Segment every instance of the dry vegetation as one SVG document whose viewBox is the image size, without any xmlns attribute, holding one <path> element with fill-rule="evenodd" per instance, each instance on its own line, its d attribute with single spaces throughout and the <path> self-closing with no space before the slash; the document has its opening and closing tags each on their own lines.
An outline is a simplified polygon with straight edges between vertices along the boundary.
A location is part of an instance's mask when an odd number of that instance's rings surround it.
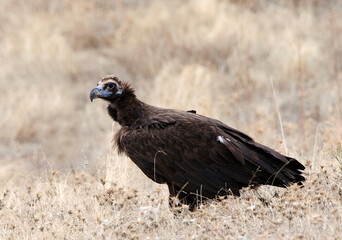
<svg viewBox="0 0 342 240">
<path fill-rule="evenodd" d="M 0 239 L 241 239 L 342 239 L 342 19 L 342 1 L 259 0 L 146 1 L 132 0 L 128 1 L 0 0 L 0 87 L 1 125 L 0 146 Z M 88 98 L 89 91 L 101 77 L 107 74 L 114 74 L 131 82 L 142 100 L 156 105 L 187 110 L 196 109 L 199 113 L 217 118 L 253 136 L 256 140 L 297 158 L 307 166 L 305 187 L 284 189 L 265 187 L 254 190 L 246 189 L 240 198 L 229 197 L 221 203 L 211 202 L 192 214 L 186 210 L 176 216 L 169 210 L 167 202 L 167 189 L 150 181 L 125 157 L 117 156 L 110 143 L 113 133 L 117 128 L 108 117 L 104 103 L 97 101 L 91 104 Z"/>
</svg>

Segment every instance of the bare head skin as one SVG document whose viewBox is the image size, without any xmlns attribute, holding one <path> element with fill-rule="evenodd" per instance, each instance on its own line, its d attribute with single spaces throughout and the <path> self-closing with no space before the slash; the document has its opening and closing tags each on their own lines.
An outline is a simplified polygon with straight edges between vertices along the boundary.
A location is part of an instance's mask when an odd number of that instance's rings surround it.
<svg viewBox="0 0 342 240">
<path fill-rule="evenodd" d="M 100 98 L 107 101 L 111 102 L 115 100 L 121 96 L 124 87 L 121 81 L 116 77 L 112 75 L 109 75 L 100 80 L 95 88 L 91 90 L 90 96 L 90 100 L 93 101 L 93 99 Z"/>
</svg>

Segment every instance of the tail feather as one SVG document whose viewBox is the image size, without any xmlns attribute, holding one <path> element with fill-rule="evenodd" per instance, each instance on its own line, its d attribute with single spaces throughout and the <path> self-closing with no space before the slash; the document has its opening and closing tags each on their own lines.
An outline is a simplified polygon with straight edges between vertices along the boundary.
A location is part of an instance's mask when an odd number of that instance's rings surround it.
<svg viewBox="0 0 342 240">
<path fill-rule="evenodd" d="M 264 184 L 277 186 L 282 187 L 286 187 L 294 183 L 299 183 L 297 184 L 302 185 L 305 180 L 302 171 L 306 168 L 294 158 L 287 157 L 283 155 L 279 158 L 264 152 L 259 154 L 260 171 L 261 172 L 255 175 L 260 177 L 256 179 L 259 184 Z M 269 171 L 270 167 L 274 170 Z M 284 164 L 284 159 L 287 161 Z M 260 180 L 263 181 L 265 182 L 260 182 Z"/>
</svg>

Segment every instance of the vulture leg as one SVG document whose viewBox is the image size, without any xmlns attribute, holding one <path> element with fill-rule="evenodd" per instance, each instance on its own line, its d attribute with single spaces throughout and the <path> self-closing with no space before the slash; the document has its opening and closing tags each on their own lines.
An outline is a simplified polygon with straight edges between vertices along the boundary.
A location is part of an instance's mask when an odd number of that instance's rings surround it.
<svg viewBox="0 0 342 240">
<path fill-rule="evenodd" d="M 188 205 L 190 211 L 194 211 L 196 207 L 198 204 L 199 199 L 198 198 L 195 194 L 187 192 L 176 186 L 174 184 L 168 183 L 169 193 L 170 191 L 169 200 L 169 207 L 172 209 L 180 207 L 184 204 L 184 205 Z"/>
</svg>

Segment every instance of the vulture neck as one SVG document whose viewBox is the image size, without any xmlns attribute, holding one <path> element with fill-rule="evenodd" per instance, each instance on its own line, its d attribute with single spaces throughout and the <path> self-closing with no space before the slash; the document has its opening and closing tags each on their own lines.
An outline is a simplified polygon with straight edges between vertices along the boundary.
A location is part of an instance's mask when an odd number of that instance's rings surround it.
<svg viewBox="0 0 342 240">
<path fill-rule="evenodd" d="M 146 105 L 138 99 L 137 98 L 135 94 L 133 89 L 127 86 L 123 91 L 121 97 L 113 101 L 108 107 L 108 111 L 111 117 L 116 121 L 122 126 L 125 127 L 129 127 L 133 125 L 137 122 L 137 120 L 143 116 L 146 108 Z"/>
</svg>

